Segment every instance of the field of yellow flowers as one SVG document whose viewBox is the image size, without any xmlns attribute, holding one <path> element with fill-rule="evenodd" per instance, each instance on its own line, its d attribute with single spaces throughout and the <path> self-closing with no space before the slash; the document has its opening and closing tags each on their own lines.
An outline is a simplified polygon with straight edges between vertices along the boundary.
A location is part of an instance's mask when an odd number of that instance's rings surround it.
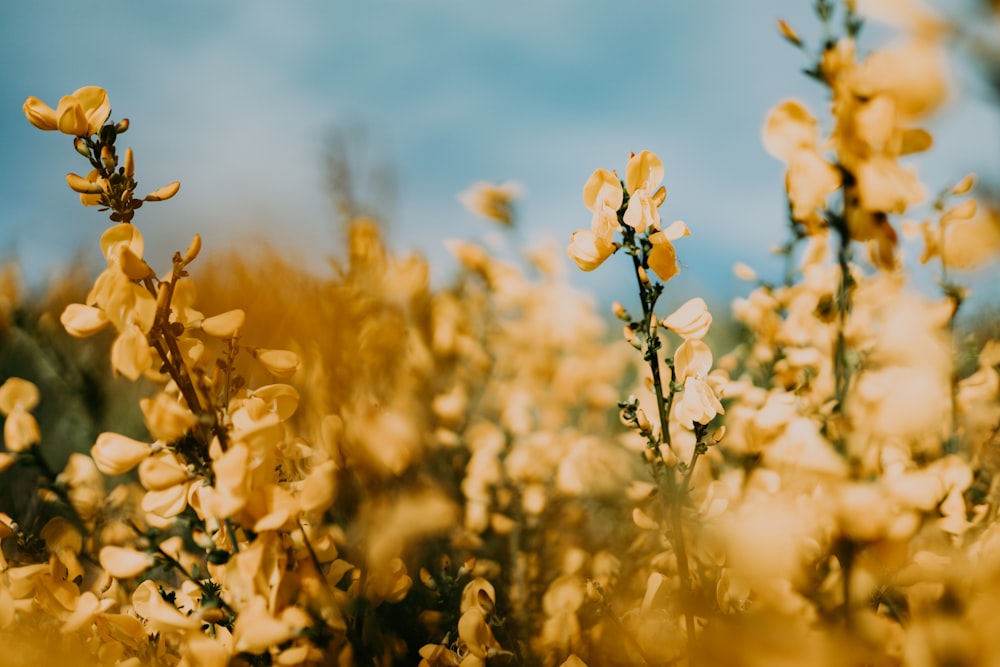
<svg viewBox="0 0 1000 667">
<path fill-rule="evenodd" d="M 700 297 L 667 312 L 659 302 L 680 270 L 678 251 L 699 226 L 660 218 L 666 196 L 663 160 L 649 151 L 623 152 L 623 164 L 599 166 L 582 186 L 581 228 L 559 252 L 532 251 L 519 264 L 499 260 L 475 242 L 450 242 L 461 273 L 444 287 L 433 287 L 423 258 L 389 251 L 377 221 L 356 217 L 346 226 L 345 251 L 329 276 L 316 276 L 272 253 L 205 257 L 199 236 L 172 256 L 144 245 L 140 209 L 175 197 L 177 182 L 141 194 L 133 150 L 122 145 L 130 121 L 113 119 L 107 90 L 86 85 L 51 106 L 32 96 L 23 105 L 32 126 L 70 136 L 87 173 L 66 175 L 67 186 L 112 221 L 98 237 L 107 266 L 96 278 L 76 273 L 35 304 L 20 297 L 14 266 L 0 273 L 0 357 L 21 359 L 25 377 L 0 377 L 5 452 L 0 453 L 0 664 L 217 667 L 229 665 L 446 666 L 868 665 L 947 666 L 1000 664 L 1000 341 L 956 342 L 955 319 L 971 288 L 955 279 L 1000 253 L 1000 214 L 977 198 L 971 173 L 944 184 L 921 184 L 911 162 L 933 144 L 920 122 L 943 101 L 946 85 L 928 52 L 933 42 L 926 24 L 899 46 L 863 55 L 856 42 L 864 23 L 852 4 L 817 1 L 825 42 L 811 48 L 783 21 L 779 34 L 808 58 L 807 74 L 829 93 L 826 109 L 781 100 L 763 122 L 763 147 L 785 165 L 789 231 L 784 281 L 768 284 L 745 264 L 735 268 L 751 289 L 732 306 L 744 336 L 735 349 L 712 349 L 712 313 Z M 567 257 L 582 271 L 600 271 L 603 262 L 630 262 L 634 279 L 607 318 L 560 271 Z M 460 196 L 468 207 L 503 226 L 516 224 L 516 186 L 478 183 Z M 917 237 L 940 289 L 932 295 L 913 289 L 898 249 L 901 233 Z"/>
</svg>

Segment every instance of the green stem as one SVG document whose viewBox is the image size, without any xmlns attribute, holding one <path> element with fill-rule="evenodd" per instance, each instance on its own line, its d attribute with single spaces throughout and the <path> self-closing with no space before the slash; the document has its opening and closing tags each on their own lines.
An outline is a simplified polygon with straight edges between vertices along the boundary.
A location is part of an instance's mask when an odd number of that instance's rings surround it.
<svg viewBox="0 0 1000 667">
<path fill-rule="evenodd" d="M 654 477 L 658 483 L 662 479 L 666 485 L 666 493 L 659 495 L 664 510 L 668 518 L 668 538 L 676 555 L 680 582 L 681 608 L 684 616 L 690 665 L 694 663 L 696 641 L 694 617 L 691 612 L 692 586 L 684 536 L 682 508 L 685 497 L 680 491 L 675 473 L 676 467 L 664 468 L 661 452 L 658 445 L 655 449 L 657 457 L 652 466 Z M 635 233 L 630 226 L 623 225 L 623 237 L 625 244 L 633 249 L 632 256 L 643 312 L 643 327 L 646 335 L 645 358 L 651 370 L 660 424 L 660 444 L 671 447 L 669 416 L 674 393 L 673 386 L 676 378 L 672 360 L 669 364 L 671 371 L 670 395 L 664 395 L 658 352 L 659 340 L 655 330 L 651 327 L 654 308 L 661 289 L 652 287 L 648 280 L 643 280 L 644 273 L 647 269 L 645 256 L 641 256 L 635 242 Z"/>
</svg>

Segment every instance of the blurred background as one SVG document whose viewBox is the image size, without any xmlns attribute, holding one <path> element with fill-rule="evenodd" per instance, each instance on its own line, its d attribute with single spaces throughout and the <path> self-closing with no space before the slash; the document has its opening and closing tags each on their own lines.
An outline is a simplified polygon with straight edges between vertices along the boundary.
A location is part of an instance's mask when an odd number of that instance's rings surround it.
<svg viewBox="0 0 1000 667">
<path fill-rule="evenodd" d="M 525 193 L 510 247 L 550 240 L 563 248 L 572 230 L 590 223 L 580 195 L 583 183 L 596 167 L 623 170 L 629 151 L 653 150 L 665 161 L 668 196 L 662 216 L 687 221 L 694 235 L 677 244 L 684 270 L 670 301 L 697 293 L 718 304 L 747 290 L 731 274 L 734 260 L 749 262 L 766 278 L 779 276 L 781 265 L 770 249 L 786 240 L 783 166 L 761 148 L 760 129 L 767 110 L 789 96 L 802 99 L 823 119 L 823 89 L 801 74 L 809 59 L 779 37 L 775 23 L 782 17 L 815 49 L 822 35 L 809 0 L 670 2 L 644 0 L 616 3 L 573 0 L 374 2 L 138 2 L 86 3 L 40 0 L 0 6 L 0 126 L 7 155 L 0 165 L 0 253 L 19 262 L 30 284 L 41 284 L 73 257 L 98 258 L 97 237 L 108 222 L 93 210 L 84 210 L 62 179 L 67 171 L 88 171 L 66 136 L 44 136 L 27 123 L 20 108 L 29 94 L 55 106 L 60 97 L 86 84 L 108 88 L 113 116 L 134 121 L 123 141 L 135 150 L 140 195 L 177 179 L 183 187 L 171 203 L 144 208 L 138 217 L 154 267 L 167 268 L 170 254 L 198 231 L 211 251 L 263 240 L 320 271 L 343 243 L 336 224 L 348 192 L 356 210 L 373 214 L 387 224 L 389 241 L 396 249 L 417 249 L 431 260 L 436 281 L 448 279 L 454 269 L 443 238 L 481 239 L 493 228 L 464 209 L 454 196 L 477 180 L 521 182 Z M 990 83 L 961 38 L 942 46 L 954 86 L 948 104 L 928 124 L 937 146 L 916 162 L 921 178 L 934 193 L 974 169 L 986 183 L 999 181 L 1000 119 Z M 571 271 L 573 281 L 608 302 L 632 286 L 624 263 L 611 262 L 593 275 Z M 972 28 L 985 0 L 938 3 L 943 15 Z M 862 34 L 862 53 L 894 39 L 893 28 L 869 25 Z"/>
</svg>

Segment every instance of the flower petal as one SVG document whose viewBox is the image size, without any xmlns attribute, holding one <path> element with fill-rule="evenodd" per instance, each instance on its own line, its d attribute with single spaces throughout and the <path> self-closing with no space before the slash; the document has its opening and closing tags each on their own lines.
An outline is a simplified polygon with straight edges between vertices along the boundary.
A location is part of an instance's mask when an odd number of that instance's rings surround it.
<svg viewBox="0 0 1000 667">
<path fill-rule="evenodd" d="M 73 337 L 82 338 L 90 336 L 99 332 L 107 327 L 109 320 L 104 312 L 96 307 L 79 304 L 69 304 L 60 316 L 60 320 L 65 330 Z"/>
<path fill-rule="evenodd" d="M 53 131 L 57 129 L 58 125 L 56 111 L 36 97 L 30 95 L 26 100 L 23 106 L 23 110 L 29 122 L 37 128 L 46 131 Z"/>
</svg>

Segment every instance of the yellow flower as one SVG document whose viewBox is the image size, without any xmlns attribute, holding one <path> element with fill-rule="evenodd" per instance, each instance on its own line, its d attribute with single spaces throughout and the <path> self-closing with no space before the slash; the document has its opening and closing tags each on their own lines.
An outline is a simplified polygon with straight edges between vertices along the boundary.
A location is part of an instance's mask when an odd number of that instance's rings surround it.
<svg viewBox="0 0 1000 667">
<path fill-rule="evenodd" d="M 144 494 L 141 504 L 143 511 L 147 513 L 147 521 L 154 521 L 158 519 L 170 519 L 178 515 L 185 510 L 188 505 L 188 495 L 192 491 L 190 483 L 183 483 L 165 489 L 154 491 L 148 491 Z"/>
<path fill-rule="evenodd" d="M 649 236 L 649 241 L 653 244 L 647 260 L 648 266 L 653 271 L 665 282 L 669 280 L 680 271 L 677 263 L 676 252 L 672 242 L 678 239 L 690 235 L 690 231 L 682 221 L 676 221 L 665 230 L 655 232 Z"/>
<path fill-rule="evenodd" d="M 31 410 L 37 406 L 40 397 L 37 387 L 29 381 L 19 378 L 11 377 L 0 386 L 0 413 L 8 415 L 16 409 Z"/>
<path fill-rule="evenodd" d="M 177 180 L 150 193 L 143 198 L 144 201 L 154 202 L 167 200 L 176 195 L 180 188 L 180 184 Z"/>
<path fill-rule="evenodd" d="M 114 341 L 111 351 L 111 361 L 114 372 L 122 375 L 134 382 L 144 373 L 152 367 L 153 357 L 153 352 L 147 341 L 146 336 L 136 324 L 129 324 Z"/>
<path fill-rule="evenodd" d="M 259 595 L 253 597 L 241 611 L 233 628 L 233 649 L 240 652 L 265 653 L 270 647 L 276 646 L 294 637 L 302 628 L 302 622 L 295 611 L 296 607 L 288 607 L 277 617 L 268 610 L 267 600 Z"/>
<path fill-rule="evenodd" d="M 163 450 L 152 456 L 144 459 L 139 464 L 139 477 L 143 487 L 150 491 L 160 491 L 186 482 L 190 475 L 188 470 L 181 460 L 174 453 Z"/>
<path fill-rule="evenodd" d="M 67 332 L 72 336 L 78 338 L 84 338 L 97 333 L 106 328 L 109 323 L 107 316 L 103 311 L 95 307 L 82 304 L 69 304 L 60 316 L 60 320 Z"/>
<path fill-rule="evenodd" d="M 86 523 L 95 518 L 106 496 L 103 477 L 90 457 L 77 453 L 71 453 L 63 472 L 57 476 L 57 482 L 65 486 L 71 504 L 81 519 Z"/>
<path fill-rule="evenodd" d="M 127 248 L 140 259 L 143 255 L 144 249 L 144 239 L 138 228 L 131 224 L 121 223 L 108 228 L 101 236 L 100 243 L 105 258 L 109 265 L 117 263 L 119 259 L 122 248 Z"/>
<path fill-rule="evenodd" d="M 45 541 L 46 548 L 50 554 L 55 556 L 67 568 L 66 579 L 72 581 L 84 575 L 84 571 L 78 557 L 83 548 L 83 538 L 78 528 L 65 518 L 61 517 L 54 517 L 47 522 L 38 535 Z"/>
<path fill-rule="evenodd" d="M 132 607 L 138 615 L 145 619 L 147 623 L 147 627 L 156 632 L 162 632 L 196 630 L 201 626 L 201 620 L 195 616 L 186 615 L 164 599 L 159 592 L 157 584 L 152 580 L 146 580 L 140 584 L 131 596 Z"/>
<path fill-rule="evenodd" d="M 724 410 L 707 379 L 713 360 L 710 348 L 702 341 L 692 338 L 685 341 L 675 352 L 674 360 L 677 382 L 683 383 L 684 389 L 679 395 L 675 407 L 675 413 L 680 423 L 687 428 L 692 428 L 694 423 L 707 424 L 718 414 L 725 414 Z"/>
<path fill-rule="evenodd" d="M 102 567 L 113 577 L 127 579 L 137 577 L 154 565 L 154 559 L 150 554 L 129 548 L 114 546 L 104 546 L 99 553 L 99 561 Z"/>
<path fill-rule="evenodd" d="M 863 98 L 872 98 L 879 93 L 886 93 L 893 98 L 902 117 L 907 120 L 926 116 L 941 106 L 948 96 L 947 76 L 940 46 L 931 40 L 916 38 L 904 41 L 892 48 L 871 53 L 852 73 L 851 82 L 854 93 Z"/>
<path fill-rule="evenodd" d="M 578 230 L 572 233 L 570 244 L 567 250 L 567 254 L 582 271 L 593 271 L 618 249 L 618 244 L 605 239 L 590 230 Z"/>
<path fill-rule="evenodd" d="M 4 443 L 9 452 L 22 452 L 27 450 L 33 445 L 40 441 L 40 433 L 38 425 L 34 417 L 28 412 L 18 407 L 8 415 L 4 424 Z"/>
<path fill-rule="evenodd" d="M 28 96 L 22 108 L 29 121 L 37 128 L 47 131 L 56 130 L 74 136 L 89 137 L 97 133 L 110 114 L 110 102 L 104 89 L 96 86 L 87 86 L 78 89 L 70 95 L 62 97 L 57 107 L 53 109 L 34 96 Z"/>
<path fill-rule="evenodd" d="M 151 435 L 156 439 L 167 443 L 175 441 L 181 437 L 198 422 L 194 414 L 177 400 L 164 392 L 160 392 L 152 399 L 145 398 L 140 400 L 140 407 L 144 415 L 144 421 Z"/>
<path fill-rule="evenodd" d="M 617 217 L 617 213 L 623 202 L 624 197 L 621 184 L 616 174 L 605 169 L 597 169 L 588 180 L 584 187 L 583 194 L 584 203 L 593 214 L 591 230 L 596 236 L 609 243 L 612 239 L 614 232 L 620 228 Z"/>
<path fill-rule="evenodd" d="M 245 322 L 245 312 L 241 309 L 235 309 L 204 319 L 201 325 L 202 331 L 211 336 L 222 339 L 229 339 L 238 337 Z"/>
<path fill-rule="evenodd" d="M 460 638 L 465 644 L 470 654 L 484 660 L 491 652 L 501 648 L 486 620 L 482 611 L 478 608 L 471 608 L 462 614 L 458 623 L 458 633 Z"/>
<path fill-rule="evenodd" d="M 73 173 L 68 173 L 66 178 L 68 184 L 71 189 L 80 194 L 81 203 L 85 206 L 96 206 L 101 205 L 102 196 L 109 191 L 109 185 L 107 180 L 102 177 L 96 169 L 90 171 L 85 178 Z"/>
<path fill-rule="evenodd" d="M 770 111 L 766 120 L 762 136 L 764 147 L 770 154 L 788 165 L 786 176 L 786 188 L 794 219 L 808 224 L 810 230 L 818 229 L 820 220 L 816 210 L 823 208 L 827 195 L 838 189 L 841 184 L 840 172 L 822 157 L 817 146 L 819 139 L 818 122 L 805 106 L 794 100 L 786 100 Z"/>
<path fill-rule="evenodd" d="M 419 667 L 459 667 L 461 660 L 458 654 L 441 644 L 426 644 L 418 651 L 422 659 Z"/>
<path fill-rule="evenodd" d="M 120 434 L 111 432 L 104 432 L 99 435 L 91 450 L 91 455 L 98 469 L 105 475 L 119 475 L 124 474 L 149 457 L 152 452 L 152 448 L 149 444 L 132 439 Z"/>
<path fill-rule="evenodd" d="M 471 212 L 496 221 L 504 225 L 511 226 L 515 220 L 514 202 L 523 194 L 523 187 L 517 182 L 507 182 L 500 185 L 480 181 L 475 183 L 468 189 L 457 195 L 458 200 Z"/>
<path fill-rule="evenodd" d="M 76 609 L 65 619 L 62 628 L 63 633 L 69 633 L 85 628 L 89 628 L 99 614 L 103 614 L 117 604 L 111 599 L 98 599 L 91 591 L 85 591 L 77 601 Z"/>
<path fill-rule="evenodd" d="M 23 452 L 40 441 L 40 433 L 38 425 L 34 418 L 28 411 L 34 408 L 39 400 L 39 393 L 37 387 L 31 382 L 18 378 L 9 378 L 0 388 L 0 413 L 6 416 L 3 432 L 6 448 L 11 452 Z"/>
<path fill-rule="evenodd" d="M 630 197 L 623 219 L 625 223 L 634 228 L 640 234 L 649 227 L 658 228 L 659 224 L 658 206 L 662 203 L 665 196 L 665 190 L 659 187 L 664 175 L 662 160 L 650 151 L 645 150 L 631 156 L 627 164 L 625 185 Z"/>
<path fill-rule="evenodd" d="M 712 317 L 703 298 L 692 298 L 660 322 L 661 326 L 673 331 L 685 339 L 700 339 L 705 336 L 712 321 Z"/>
<path fill-rule="evenodd" d="M 296 372 L 300 365 L 299 357 L 293 352 L 287 350 L 273 349 L 256 349 L 252 353 L 259 362 L 274 376 L 279 379 L 286 379 L 292 376 Z"/>
</svg>

